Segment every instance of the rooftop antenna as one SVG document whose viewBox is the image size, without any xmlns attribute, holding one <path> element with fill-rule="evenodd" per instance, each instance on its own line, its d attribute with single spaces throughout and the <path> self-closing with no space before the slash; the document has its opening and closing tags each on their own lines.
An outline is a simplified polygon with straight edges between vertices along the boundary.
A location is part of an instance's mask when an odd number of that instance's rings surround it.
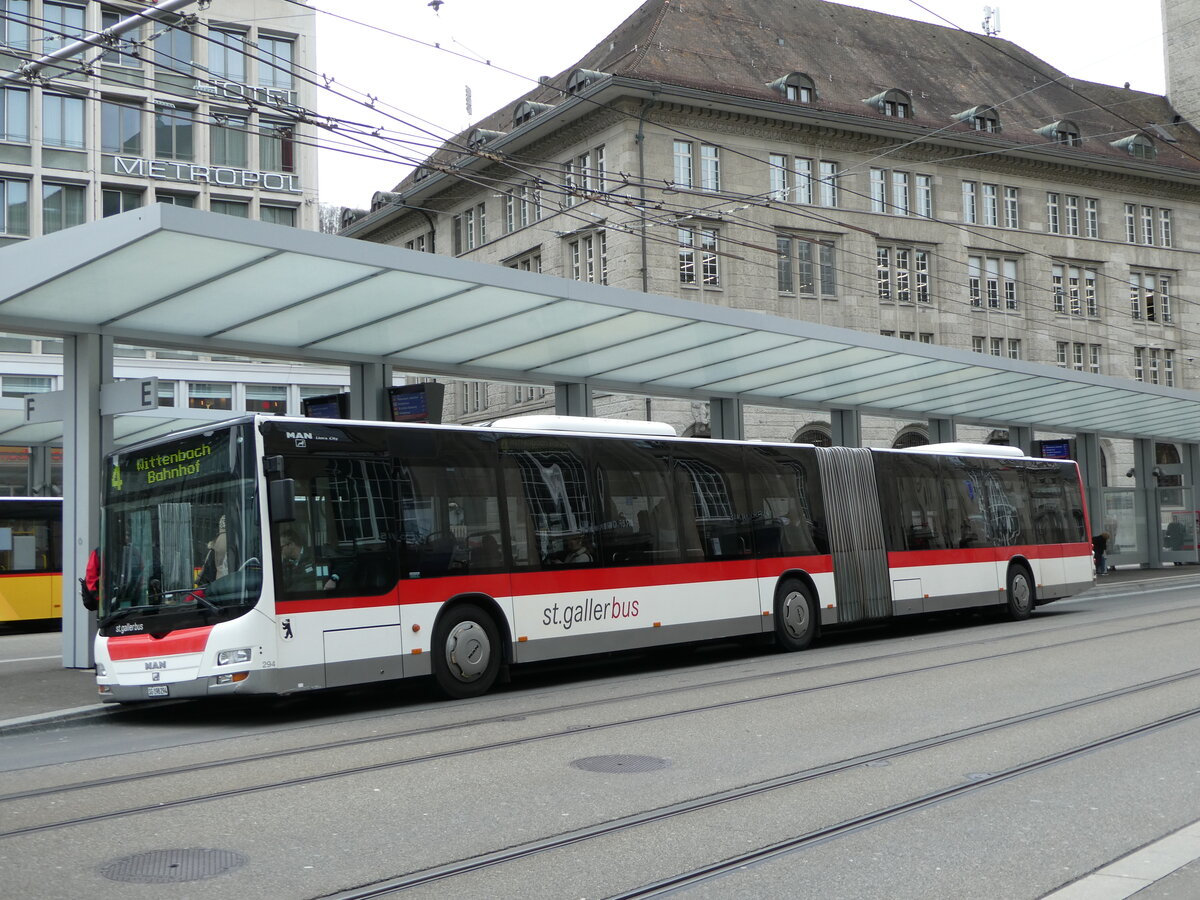
<svg viewBox="0 0 1200 900">
<path fill-rule="evenodd" d="M 999 15 L 999 7 L 983 6 L 984 17 L 982 27 L 985 34 L 990 37 L 996 36 L 1000 30 Z"/>
</svg>

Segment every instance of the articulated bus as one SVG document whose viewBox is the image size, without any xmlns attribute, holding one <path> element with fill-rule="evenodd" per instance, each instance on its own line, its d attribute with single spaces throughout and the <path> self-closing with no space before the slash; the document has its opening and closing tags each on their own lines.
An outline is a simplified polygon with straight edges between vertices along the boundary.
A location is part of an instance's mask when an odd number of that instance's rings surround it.
<svg viewBox="0 0 1200 900">
<path fill-rule="evenodd" d="M 0 497 L 0 623 L 61 618 L 62 608 L 62 498 L 34 497 Z"/>
<path fill-rule="evenodd" d="M 910 452 L 679 438 L 664 424 L 545 416 L 502 420 L 480 428 L 258 416 L 180 433 L 112 454 L 105 479 L 100 616 L 95 651 L 100 694 L 117 702 L 244 693 L 288 693 L 430 674 L 451 698 L 487 692 L 504 667 L 528 662 L 739 636 L 768 635 L 784 650 L 803 650 L 824 628 L 942 610 L 988 606 L 1022 620 L 1038 605 L 1093 585 L 1088 524 L 1076 464 L 1025 457 L 1013 448 L 954 444 Z"/>
</svg>

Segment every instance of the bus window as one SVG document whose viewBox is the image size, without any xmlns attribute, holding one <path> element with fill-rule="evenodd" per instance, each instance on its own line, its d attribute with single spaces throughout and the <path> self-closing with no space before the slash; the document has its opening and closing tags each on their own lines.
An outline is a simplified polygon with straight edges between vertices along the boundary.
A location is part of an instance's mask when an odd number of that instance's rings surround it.
<svg viewBox="0 0 1200 900">
<path fill-rule="evenodd" d="M 984 471 L 983 496 L 984 516 L 991 546 L 1013 546 L 1034 543 L 1035 539 L 1030 511 L 1029 495 L 1024 471 L 1001 460 L 979 460 Z"/>
<path fill-rule="evenodd" d="M 946 457 L 943 461 L 944 485 L 947 516 L 947 546 L 967 549 L 994 546 L 988 533 L 983 506 L 983 498 L 987 488 L 987 469 L 980 465 L 979 460 L 966 457 Z"/>
<path fill-rule="evenodd" d="M 594 444 L 598 488 L 604 513 L 601 551 L 604 563 L 614 565 L 635 565 L 678 562 L 680 558 L 681 536 L 678 515 L 668 480 L 668 451 L 661 442 L 640 440 L 635 441 L 601 440 Z M 685 546 L 689 540 L 686 532 L 681 538 Z M 699 536 L 693 538 L 699 554 Z"/>
<path fill-rule="evenodd" d="M 1028 482 L 1036 540 L 1041 543 L 1058 543 L 1077 542 L 1082 540 L 1082 510 L 1078 508 L 1078 522 L 1073 521 L 1072 505 L 1078 506 L 1078 491 L 1072 470 L 1072 482 L 1069 486 L 1064 476 L 1064 466 L 1056 462 L 1038 462 L 1030 465 L 1028 471 Z M 1076 496 L 1074 504 L 1069 501 L 1072 495 Z"/>
<path fill-rule="evenodd" d="M 695 537 L 699 547 L 698 554 L 690 541 L 685 544 L 685 553 L 689 559 L 695 556 L 711 560 L 748 557 L 753 552 L 750 517 L 746 513 L 746 496 L 741 449 L 716 445 L 704 447 L 692 445 L 685 453 L 676 447 L 672 457 L 672 469 L 685 535 Z"/>
<path fill-rule="evenodd" d="M 596 563 L 595 522 L 582 443 L 568 438 L 548 437 L 542 438 L 506 437 L 501 440 L 501 455 L 507 496 L 513 565 L 538 568 Z"/>
<path fill-rule="evenodd" d="M 347 458 L 289 458 L 286 470 L 296 483 L 296 520 L 278 530 L 277 557 L 280 561 L 281 591 L 290 597 L 342 594 L 380 594 L 394 587 L 397 578 L 395 542 L 399 529 L 397 516 L 400 505 L 398 495 L 405 481 L 384 461 Z"/>
<path fill-rule="evenodd" d="M 884 528 L 889 550 L 918 550 L 945 549 L 947 545 L 946 525 L 947 515 L 942 489 L 939 457 L 879 452 L 874 455 L 884 521 Z"/>
<path fill-rule="evenodd" d="M 805 555 L 828 552 L 827 540 L 820 522 L 822 518 L 819 473 L 814 450 L 803 448 L 783 450 L 771 447 L 756 447 L 747 449 L 746 461 L 755 553 L 762 557 Z"/>
</svg>

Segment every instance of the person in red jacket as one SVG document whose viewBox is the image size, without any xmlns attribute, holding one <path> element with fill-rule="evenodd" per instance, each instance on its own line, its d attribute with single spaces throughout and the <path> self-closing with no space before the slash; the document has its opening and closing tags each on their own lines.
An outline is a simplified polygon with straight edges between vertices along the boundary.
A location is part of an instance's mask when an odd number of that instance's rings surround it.
<svg viewBox="0 0 1200 900">
<path fill-rule="evenodd" d="M 99 548 L 92 550 L 89 556 L 85 572 L 85 577 L 80 579 L 81 601 L 83 606 L 90 611 L 95 611 L 98 607 L 100 579 L 100 559 Z"/>
</svg>

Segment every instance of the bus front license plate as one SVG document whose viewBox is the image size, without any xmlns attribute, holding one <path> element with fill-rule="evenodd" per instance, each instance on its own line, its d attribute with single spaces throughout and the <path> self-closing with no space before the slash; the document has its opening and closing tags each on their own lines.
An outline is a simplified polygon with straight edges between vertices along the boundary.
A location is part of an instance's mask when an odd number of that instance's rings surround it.
<svg viewBox="0 0 1200 900">
<path fill-rule="evenodd" d="M 153 685 L 146 687 L 147 697 L 169 697 L 169 687 L 165 685 Z"/>
</svg>

